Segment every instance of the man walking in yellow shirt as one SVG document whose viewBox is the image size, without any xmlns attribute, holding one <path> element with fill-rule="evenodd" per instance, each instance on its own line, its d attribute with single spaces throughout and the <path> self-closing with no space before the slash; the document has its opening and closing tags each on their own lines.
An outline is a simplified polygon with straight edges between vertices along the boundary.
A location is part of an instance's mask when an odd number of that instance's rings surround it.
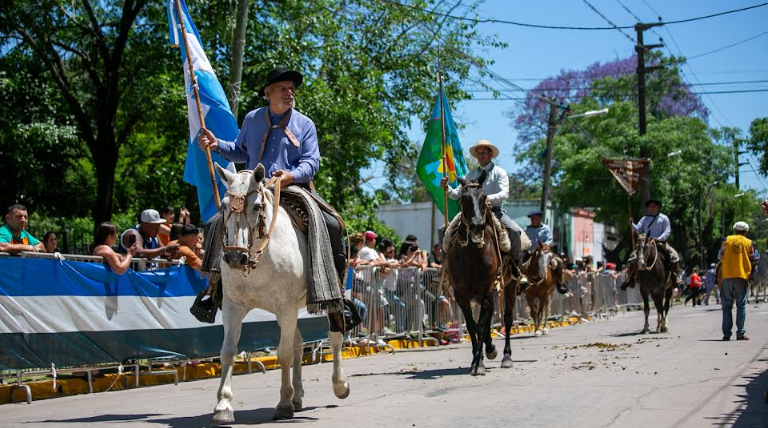
<svg viewBox="0 0 768 428">
<path fill-rule="evenodd" d="M 739 221 L 733 225 L 734 234 L 727 237 L 720 252 L 720 256 L 722 263 L 722 307 L 723 315 L 722 328 L 724 341 L 730 340 L 733 326 L 732 308 L 735 301 L 737 312 L 736 318 L 737 334 L 737 340 L 750 340 L 745 334 L 745 320 L 746 316 L 745 309 L 748 296 L 748 281 L 752 268 L 752 258 L 754 251 L 751 241 L 745 236 L 749 229 L 749 224 Z"/>
</svg>

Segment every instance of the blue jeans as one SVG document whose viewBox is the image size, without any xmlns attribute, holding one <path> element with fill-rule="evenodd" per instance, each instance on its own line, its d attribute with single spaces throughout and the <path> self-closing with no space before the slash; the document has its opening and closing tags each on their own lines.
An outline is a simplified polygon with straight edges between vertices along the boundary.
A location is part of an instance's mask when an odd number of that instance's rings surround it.
<svg viewBox="0 0 768 428">
<path fill-rule="evenodd" d="M 721 294 L 723 316 L 722 327 L 724 337 L 730 338 L 733 326 L 732 309 L 734 302 L 736 303 L 737 315 L 736 314 L 737 337 L 742 337 L 745 333 L 746 304 L 748 296 L 748 280 L 739 278 L 727 278 L 722 280 L 722 296 Z"/>
</svg>

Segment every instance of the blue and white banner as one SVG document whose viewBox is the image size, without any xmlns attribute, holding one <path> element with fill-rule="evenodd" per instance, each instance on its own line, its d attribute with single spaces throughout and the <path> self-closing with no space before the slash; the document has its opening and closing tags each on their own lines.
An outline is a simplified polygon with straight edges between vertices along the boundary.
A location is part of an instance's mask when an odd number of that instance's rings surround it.
<svg viewBox="0 0 768 428">
<path fill-rule="evenodd" d="M 198 292 L 205 288 L 206 282 L 192 268 L 181 266 L 147 272 L 128 271 L 123 275 L 116 275 L 101 264 L 30 258 L 1 258 L 0 263 L 0 345 L 0 370 L 49 367 L 52 362 L 58 367 L 120 362 L 130 358 L 143 358 L 176 355 L 198 358 L 218 356 L 223 340 L 223 330 L 220 311 L 214 324 L 202 324 L 188 311 Z M 280 331 L 274 315 L 262 310 L 252 310 L 244 319 L 239 350 L 246 351 L 274 347 L 279 343 Z M 327 318 L 310 315 L 303 309 L 299 315 L 299 326 L 306 342 L 327 338 Z"/>
<path fill-rule="evenodd" d="M 225 93 L 214 72 L 205 54 L 199 34 L 190 17 L 184 0 L 169 0 L 167 6 L 171 45 L 180 47 L 183 69 L 188 110 L 189 130 L 189 138 L 184 176 L 185 181 L 197 187 L 201 218 L 206 222 L 216 211 L 216 204 L 210 178 L 210 174 L 205 153 L 198 148 L 197 141 L 201 128 L 192 80 L 190 76 L 187 58 L 187 50 L 184 45 L 185 40 L 180 23 L 183 22 L 190 56 L 198 86 L 205 126 L 218 138 L 229 141 L 234 141 L 239 131 L 237 123 L 228 103 Z M 234 165 L 216 153 L 211 152 L 212 160 L 234 172 Z M 216 177 L 220 198 L 225 190 L 220 178 Z M 179 11 L 179 5 L 181 10 L 181 21 Z"/>
</svg>

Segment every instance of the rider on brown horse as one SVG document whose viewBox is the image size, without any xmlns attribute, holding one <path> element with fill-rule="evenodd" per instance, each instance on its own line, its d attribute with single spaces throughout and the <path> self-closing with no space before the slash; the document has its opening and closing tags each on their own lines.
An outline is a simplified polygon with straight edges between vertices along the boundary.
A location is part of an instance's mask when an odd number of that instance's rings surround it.
<svg viewBox="0 0 768 428">
<path fill-rule="evenodd" d="M 642 233 L 646 234 L 649 238 L 657 244 L 658 249 L 667 254 L 669 262 L 668 268 L 676 282 L 679 281 L 679 257 L 677 252 L 667 241 L 671 233 L 671 223 L 669 218 L 664 214 L 659 212 L 662 205 L 661 201 L 657 199 L 650 199 L 645 203 L 648 210 L 648 214 L 642 217 L 636 225 L 631 217 L 630 224 L 638 234 Z M 637 269 L 635 261 L 637 257 L 637 253 L 633 250 L 628 260 L 629 266 L 629 274 L 627 279 L 621 287 L 622 290 L 635 286 Z"/>
<path fill-rule="evenodd" d="M 492 212 L 507 230 L 512 246 L 510 254 L 518 268 L 522 265 L 521 235 L 523 231 L 506 213 L 502 208 L 502 204 L 509 194 L 509 177 L 506 171 L 490 161 L 498 156 L 499 151 L 489 140 L 479 140 L 475 145 L 469 149 L 471 155 L 477 159 L 480 166 L 472 170 L 463 178 L 468 181 L 476 181 L 484 170 L 487 178 L 481 183 L 483 189 L 487 196 L 486 200 L 490 203 Z M 458 200 L 461 194 L 461 186 L 454 188 L 448 187 L 448 178 L 444 177 L 441 181 L 441 186 L 448 189 L 448 195 L 451 199 Z M 525 289 L 528 281 L 525 275 L 520 275 L 521 289 Z"/>
</svg>

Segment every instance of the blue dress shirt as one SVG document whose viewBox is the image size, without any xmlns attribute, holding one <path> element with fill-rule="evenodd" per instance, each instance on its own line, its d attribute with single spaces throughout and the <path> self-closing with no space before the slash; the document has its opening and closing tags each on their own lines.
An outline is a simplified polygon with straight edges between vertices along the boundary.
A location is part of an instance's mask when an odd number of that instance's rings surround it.
<svg viewBox="0 0 768 428">
<path fill-rule="evenodd" d="M 259 163 L 263 164 L 269 178 L 274 171 L 285 170 L 293 174 L 295 183 L 307 183 L 312 180 L 318 169 L 320 156 L 316 129 L 313 121 L 293 108 L 287 127 L 300 143 L 298 148 L 287 137 L 285 131 L 281 128 L 272 129 L 266 141 L 262 157 L 258 159 L 262 138 L 269 129 L 265 119 L 264 109 L 269 107 L 263 107 L 252 111 L 245 117 L 240 132 L 234 142 L 218 140 L 219 153 L 226 159 L 233 162 L 245 163 L 247 169 L 254 169 Z M 272 125 L 278 125 L 287 112 L 282 115 L 276 115 L 269 109 L 270 120 Z"/>
<path fill-rule="evenodd" d="M 541 223 L 539 227 L 535 227 L 531 225 L 526 227 L 525 232 L 532 244 L 530 250 L 532 251 L 539 247 L 539 241 L 544 244 L 552 246 L 553 242 L 553 239 L 550 228 L 545 223 Z"/>
<path fill-rule="evenodd" d="M 665 214 L 660 213 L 656 216 L 646 215 L 634 226 L 637 233 L 646 233 L 647 237 L 656 239 L 659 241 L 666 242 L 671 233 L 671 223 L 669 219 Z"/>
</svg>

